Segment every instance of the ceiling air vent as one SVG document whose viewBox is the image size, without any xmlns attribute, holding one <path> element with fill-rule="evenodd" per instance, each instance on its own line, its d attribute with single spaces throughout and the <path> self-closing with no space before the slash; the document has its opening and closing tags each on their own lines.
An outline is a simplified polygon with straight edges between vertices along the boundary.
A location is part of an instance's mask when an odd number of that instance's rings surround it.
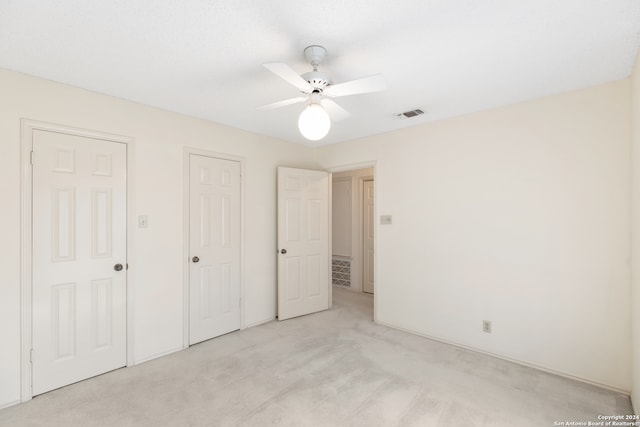
<svg viewBox="0 0 640 427">
<path fill-rule="evenodd" d="M 424 111 L 420 109 L 417 109 L 405 112 L 396 114 L 396 116 L 402 119 L 416 117 L 416 116 L 424 114 Z"/>
</svg>

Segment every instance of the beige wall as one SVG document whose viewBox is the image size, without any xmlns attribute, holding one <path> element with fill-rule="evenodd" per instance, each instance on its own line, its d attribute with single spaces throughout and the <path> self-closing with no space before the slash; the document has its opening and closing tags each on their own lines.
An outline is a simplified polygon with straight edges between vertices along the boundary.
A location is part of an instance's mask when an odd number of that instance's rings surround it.
<svg viewBox="0 0 640 427">
<path fill-rule="evenodd" d="M 319 149 L 313 159 L 311 149 L 0 69 L 0 194 L 4 197 L 0 217 L 0 337 L 0 408 L 19 400 L 20 346 L 19 254 L 20 244 L 20 117 L 135 137 L 136 173 L 136 214 L 149 215 L 149 229 L 133 229 L 136 244 L 135 307 L 135 358 L 139 361 L 179 349 L 182 343 L 182 214 L 183 146 L 190 146 L 244 157 L 245 246 L 245 311 L 247 325 L 274 318 L 275 306 L 275 245 L 275 168 L 279 165 L 314 168 L 318 162 L 326 168 L 376 161 L 377 215 L 393 215 L 393 225 L 377 226 L 377 315 L 380 322 L 624 390 L 640 390 L 638 362 L 640 294 L 637 276 L 633 276 L 634 372 L 632 381 L 630 332 L 630 186 L 631 96 L 633 92 L 634 159 L 640 151 L 640 72 L 634 73 L 633 85 L 627 80 Z M 634 206 L 640 206 L 640 170 L 634 168 Z M 480 331 L 483 319 L 494 322 L 491 336 Z M 640 258 L 634 250 L 633 265 L 640 272 Z"/>
<path fill-rule="evenodd" d="M 376 160 L 376 193 L 377 215 L 393 215 L 393 225 L 377 225 L 376 313 L 379 322 L 623 390 L 630 391 L 630 199 L 630 82 L 626 80 L 349 142 L 320 148 L 316 152 L 317 160 L 324 168 Z M 493 321 L 493 334 L 482 333 L 482 320 Z"/>
<path fill-rule="evenodd" d="M 632 105 L 631 115 L 632 119 L 632 216 L 632 225 L 633 229 L 632 236 L 632 297 L 631 302 L 632 324 L 632 399 L 635 413 L 640 415 L 640 56 L 638 56 L 633 74 L 631 79 Z"/>
<path fill-rule="evenodd" d="M 351 178 L 339 178 L 333 177 L 332 182 L 332 255 L 336 255 L 346 257 L 352 257 L 352 203 Z"/>
<path fill-rule="evenodd" d="M 134 276 L 135 292 L 135 360 L 140 361 L 180 349 L 183 341 L 183 253 L 183 146 L 189 146 L 243 157 L 245 162 L 244 187 L 244 293 L 245 321 L 249 325 L 272 319 L 275 315 L 276 266 L 274 249 L 276 245 L 275 180 L 277 166 L 314 167 L 311 149 L 149 107 L 0 69 L 0 194 L 3 198 L 0 213 L 0 338 L 0 407 L 17 402 L 20 397 L 20 120 L 25 118 L 128 136 L 135 138 L 135 173 L 136 215 L 148 214 L 149 228 L 133 230 L 136 247 L 133 257 L 136 263 Z"/>
</svg>

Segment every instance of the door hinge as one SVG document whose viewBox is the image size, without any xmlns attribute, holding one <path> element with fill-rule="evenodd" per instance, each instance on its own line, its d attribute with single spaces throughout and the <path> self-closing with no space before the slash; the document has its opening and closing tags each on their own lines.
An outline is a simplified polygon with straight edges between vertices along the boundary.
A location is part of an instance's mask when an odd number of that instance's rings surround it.
<svg viewBox="0 0 640 427">
<path fill-rule="evenodd" d="M 34 163 L 34 151 L 30 151 L 30 164 L 33 165 Z"/>
<path fill-rule="evenodd" d="M 34 361 L 34 349 L 32 349 L 31 348 L 30 353 L 29 359 L 30 363 L 33 363 Z"/>
</svg>

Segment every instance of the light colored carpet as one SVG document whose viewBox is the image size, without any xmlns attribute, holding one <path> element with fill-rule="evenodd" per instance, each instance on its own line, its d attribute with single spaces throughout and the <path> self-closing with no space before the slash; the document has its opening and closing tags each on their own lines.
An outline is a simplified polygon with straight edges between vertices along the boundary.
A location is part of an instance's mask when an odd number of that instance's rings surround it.
<svg viewBox="0 0 640 427">
<path fill-rule="evenodd" d="M 1 426 L 270 426 L 536 426 L 553 426 L 555 421 L 597 421 L 597 415 L 631 414 L 631 404 L 626 396 L 487 356 L 372 324 L 372 296 L 335 288 L 333 310 L 280 322 L 274 322 L 227 335 L 134 367 L 122 369 L 39 396 L 29 402 L 0 411 Z"/>
</svg>

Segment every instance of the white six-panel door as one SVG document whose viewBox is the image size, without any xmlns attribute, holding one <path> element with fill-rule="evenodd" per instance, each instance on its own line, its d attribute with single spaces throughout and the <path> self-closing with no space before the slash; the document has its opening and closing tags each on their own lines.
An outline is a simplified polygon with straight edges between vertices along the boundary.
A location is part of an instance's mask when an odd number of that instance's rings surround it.
<svg viewBox="0 0 640 427">
<path fill-rule="evenodd" d="M 33 130 L 33 263 L 32 296 L 33 395 L 39 394 L 126 365 L 126 144 L 39 130 Z"/>
<path fill-rule="evenodd" d="M 279 167 L 278 173 L 278 318 L 282 320 L 328 309 L 329 305 L 329 176 L 328 172 Z"/>
<path fill-rule="evenodd" d="M 374 216 L 374 180 L 363 181 L 363 249 L 362 253 L 363 265 L 363 292 L 374 293 L 374 231 L 375 227 Z"/>
<path fill-rule="evenodd" d="M 189 344 L 194 344 L 233 331 L 240 329 L 240 162 L 191 154 L 189 158 L 189 227 L 190 231 L 189 280 Z"/>
</svg>

